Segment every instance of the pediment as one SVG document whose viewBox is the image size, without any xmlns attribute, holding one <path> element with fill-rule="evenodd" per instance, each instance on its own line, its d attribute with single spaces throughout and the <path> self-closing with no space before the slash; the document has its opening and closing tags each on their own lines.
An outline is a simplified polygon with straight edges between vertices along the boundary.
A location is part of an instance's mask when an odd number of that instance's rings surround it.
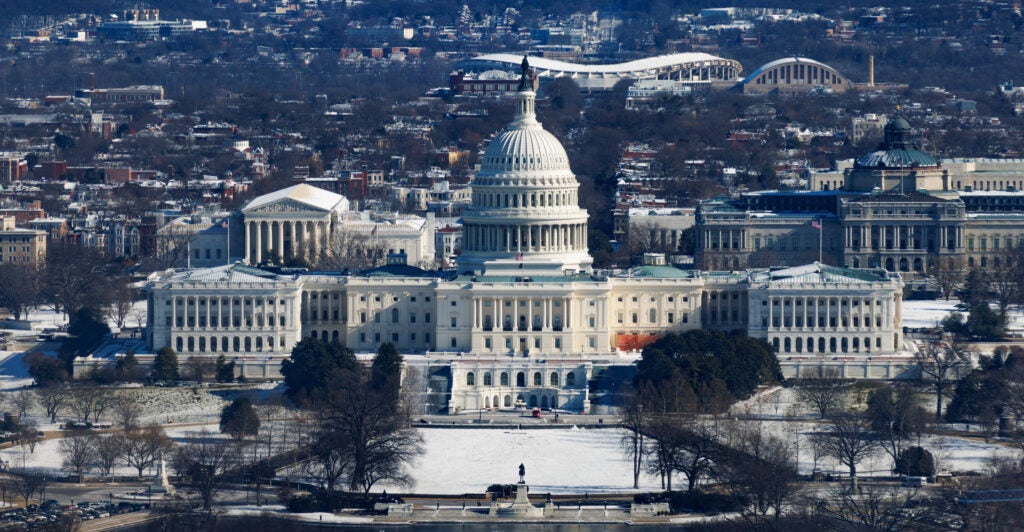
<svg viewBox="0 0 1024 532">
<path fill-rule="evenodd" d="M 327 210 L 312 206 L 308 204 L 291 199 L 284 198 L 264 205 L 259 206 L 253 209 L 243 209 L 243 213 L 251 215 L 256 214 L 302 213 L 327 213 Z"/>
</svg>

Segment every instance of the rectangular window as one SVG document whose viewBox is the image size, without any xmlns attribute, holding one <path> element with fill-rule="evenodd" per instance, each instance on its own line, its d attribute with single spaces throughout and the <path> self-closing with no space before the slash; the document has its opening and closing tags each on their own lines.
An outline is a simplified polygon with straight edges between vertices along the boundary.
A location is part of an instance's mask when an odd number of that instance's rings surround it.
<svg viewBox="0 0 1024 532">
<path fill-rule="evenodd" d="M 671 324 L 674 323 L 674 313 L 670 312 L 667 315 L 667 322 Z"/>
<path fill-rule="evenodd" d="M 457 318 L 455 317 L 451 317 L 451 321 L 450 321 L 452 329 L 457 327 Z"/>
<path fill-rule="evenodd" d="M 492 348 L 492 341 L 490 338 L 486 338 L 484 342 L 485 349 L 489 349 L 488 350 Z"/>
<path fill-rule="evenodd" d="M 380 343 L 380 333 L 375 333 L 374 336 L 374 342 L 376 343 Z"/>
<path fill-rule="evenodd" d="M 555 349 L 559 349 L 560 351 L 562 343 L 561 342 L 561 338 L 557 338 L 557 336 L 554 340 L 554 343 Z"/>
<path fill-rule="evenodd" d="M 457 339 L 455 338 L 451 338 L 450 343 L 450 347 L 455 348 L 457 348 Z"/>
<path fill-rule="evenodd" d="M 414 313 L 410 313 L 410 323 L 416 323 L 416 314 Z"/>
</svg>

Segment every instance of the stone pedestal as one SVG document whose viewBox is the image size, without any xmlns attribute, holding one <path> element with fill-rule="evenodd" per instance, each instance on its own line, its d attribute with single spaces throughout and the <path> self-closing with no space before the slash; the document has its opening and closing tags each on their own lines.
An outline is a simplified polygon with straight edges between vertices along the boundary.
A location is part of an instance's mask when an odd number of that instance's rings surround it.
<svg viewBox="0 0 1024 532">
<path fill-rule="evenodd" d="M 544 517 L 544 509 L 541 507 L 535 507 L 529 502 L 528 495 L 528 487 L 524 482 L 520 482 L 516 488 L 516 500 L 509 506 L 498 510 L 498 516 L 517 517 Z"/>
<path fill-rule="evenodd" d="M 165 495 L 169 496 L 175 494 L 175 489 L 169 482 L 167 476 L 165 463 L 162 456 L 157 464 L 157 471 L 149 490 L 150 493 L 156 495 Z"/>
</svg>

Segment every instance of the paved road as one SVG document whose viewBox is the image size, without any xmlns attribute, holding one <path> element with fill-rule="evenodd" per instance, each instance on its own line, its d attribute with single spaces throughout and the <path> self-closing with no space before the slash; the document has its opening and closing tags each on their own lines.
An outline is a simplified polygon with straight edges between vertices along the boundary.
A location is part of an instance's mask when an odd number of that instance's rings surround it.
<svg viewBox="0 0 1024 532">
<path fill-rule="evenodd" d="M 141 511 L 112 516 L 95 520 L 87 521 L 82 522 L 80 532 L 95 532 L 107 530 L 112 530 L 145 522 L 157 517 L 149 511 Z"/>
</svg>

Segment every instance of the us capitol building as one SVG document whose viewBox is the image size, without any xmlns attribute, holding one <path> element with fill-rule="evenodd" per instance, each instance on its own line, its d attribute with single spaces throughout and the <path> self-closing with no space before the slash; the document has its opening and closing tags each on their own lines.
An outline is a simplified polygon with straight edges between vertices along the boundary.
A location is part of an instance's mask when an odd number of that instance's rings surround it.
<svg viewBox="0 0 1024 532">
<path fill-rule="evenodd" d="M 839 367 L 851 377 L 892 378 L 909 364 L 902 352 L 901 275 L 880 269 L 859 269 L 829 266 L 815 262 L 774 270 L 716 271 L 684 270 L 665 264 L 662 255 L 647 256 L 642 266 L 614 274 L 595 274 L 587 247 L 587 212 L 579 207 L 578 184 L 562 144 L 535 119 L 535 93 L 524 77 L 516 97 L 515 120 L 490 143 L 472 185 L 473 206 L 463 214 L 464 245 L 455 272 L 429 272 L 395 261 L 367 272 L 347 274 L 253 267 L 239 263 L 206 269 L 172 270 L 152 276 L 148 289 L 147 346 L 153 351 L 170 345 L 182 359 L 208 360 L 224 354 L 247 379 L 279 378 L 280 363 L 303 336 L 339 342 L 359 353 L 373 353 L 382 342 L 392 342 L 410 359 L 424 358 L 428 367 L 444 367 L 448 411 L 542 406 L 580 412 L 590 408 L 588 383 L 598 368 L 632 364 L 636 351 L 665 333 L 699 329 L 742 330 L 775 346 L 787 376 L 824 365 Z M 328 242 L 342 197 L 323 191 L 295 191 L 256 198 L 242 212 L 248 224 L 247 256 L 257 255 L 253 242 L 269 242 L 272 249 L 305 253 Z M 98 361 L 83 359 L 76 365 L 84 368 Z"/>
</svg>

